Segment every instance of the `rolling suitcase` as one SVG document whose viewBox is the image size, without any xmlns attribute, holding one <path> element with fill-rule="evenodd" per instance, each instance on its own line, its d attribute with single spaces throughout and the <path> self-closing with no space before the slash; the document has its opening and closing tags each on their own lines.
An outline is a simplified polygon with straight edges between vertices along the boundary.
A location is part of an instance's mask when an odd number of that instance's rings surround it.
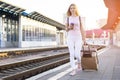
<svg viewBox="0 0 120 80">
<path fill-rule="evenodd" d="M 82 70 L 98 70 L 98 61 L 97 50 L 94 48 L 90 47 L 90 45 L 84 45 L 81 51 L 82 53 L 81 62 Z"/>
</svg>

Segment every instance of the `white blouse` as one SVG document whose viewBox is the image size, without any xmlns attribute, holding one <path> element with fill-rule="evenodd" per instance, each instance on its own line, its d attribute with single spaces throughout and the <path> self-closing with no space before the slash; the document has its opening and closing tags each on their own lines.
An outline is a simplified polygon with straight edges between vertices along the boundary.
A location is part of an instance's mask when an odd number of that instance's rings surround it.
<svg viewBox="0 0 120 80">
<path fill-rule="evenodd" d="M 81 37 L 80 24 L 81 21 L 79 20 L 79 16 L 74 17 L 70 16 L 68 19 L 70 20 L 68 21 L 66 17 L 66 22 L 64 23 L 68 23 L 69 21 L 69 25 L 72 23 L 74 23 L 74 27 L 73 30 L 69 30 L 68 33 L 68 37 L 73 37 L 71 38 L 76 37 Z"/>
</svg>

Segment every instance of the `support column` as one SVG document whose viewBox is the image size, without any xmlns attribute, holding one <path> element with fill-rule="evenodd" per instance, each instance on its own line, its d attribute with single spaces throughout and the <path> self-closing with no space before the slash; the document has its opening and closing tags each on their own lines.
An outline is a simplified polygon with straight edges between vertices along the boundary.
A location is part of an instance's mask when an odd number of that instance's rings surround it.
<svg viewBox="0 0 120 80">
<path fill-rule="evenodd" d="M 19 22 L 18 27 L 19 31 L 18 29 L 19 33 L 19 42 L 18 40 L 19 44 L 18 42 L 18 47 L 22 47 L 22 25 L 21 27 L 22 23 L 21 21 L 22 17 L 21 19 L 22 16 L 19 15 Z"/>
<path fill-rule="evenodd" d="M 0 48 L 1 48 L 2 36 L 2 17 L 0 15 Z"/>
<path fill-rule="evenodd" d="M 60 31 L 57 31 L 56 39 L 57 45 L 58 47 L 60 44 Z"/>
<path fill-rule="evenodd" d="M 4 38 L 4 34 L 3 27 L 2 16 L 0 16 L 0 48 L 1 48 L 5 47 Z"/>
</svg>

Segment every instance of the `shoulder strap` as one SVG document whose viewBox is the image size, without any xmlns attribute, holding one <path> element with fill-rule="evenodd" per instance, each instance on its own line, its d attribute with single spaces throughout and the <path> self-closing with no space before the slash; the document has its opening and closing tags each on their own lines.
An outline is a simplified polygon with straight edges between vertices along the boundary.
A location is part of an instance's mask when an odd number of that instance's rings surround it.
<svg viewBox="0 0 120 80">
<path fill-rule="evenodd" d="M 69 27 L 69 17 L 67 17 L 67 23 Z"/>
<path fill-rule="evenodd" d="M 79 15 L 80 26 L 82 26 L 81 17 Z"/>
</svg>

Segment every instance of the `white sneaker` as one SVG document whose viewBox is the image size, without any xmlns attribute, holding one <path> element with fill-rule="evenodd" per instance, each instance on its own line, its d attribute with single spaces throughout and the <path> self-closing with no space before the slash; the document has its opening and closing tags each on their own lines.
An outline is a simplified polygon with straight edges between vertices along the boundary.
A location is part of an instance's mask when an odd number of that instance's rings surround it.
<svg viewBox="0 0 120 80">
<path fill-rule="evenodd" d="M 69 74 L 72 76 L 76 74 L 76 71 L 74 70 Z"/>
<path fill-rule="evenodd" d="M 79 62 L 78 65 L 77 71 L 83 70 L 80 68 L 82 68 Z"/>
</svg>

